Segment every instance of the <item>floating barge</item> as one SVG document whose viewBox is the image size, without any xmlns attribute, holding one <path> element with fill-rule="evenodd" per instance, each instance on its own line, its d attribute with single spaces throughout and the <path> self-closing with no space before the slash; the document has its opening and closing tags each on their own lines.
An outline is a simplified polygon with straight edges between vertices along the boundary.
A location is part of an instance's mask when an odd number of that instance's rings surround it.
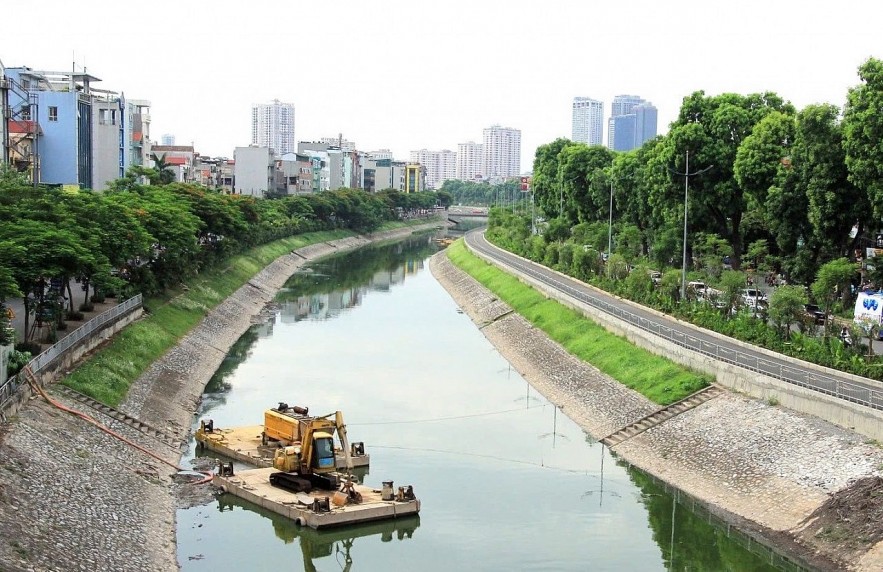
<svg viewBox="0 0 883 572">
<path fill-rule="evenodd" d="M 346 493 L 316 489 L 309 492 L 294 493 L 270 484 L 270 475 L 277 471 L 271 467 L 245 470 L 231 475 L 215 474 L 212 483 L 226 492 L 290 519 L 301 526 L 318 529 L 375 521 L 408 517 L 419 513 L 420 501 L 414 497 L 411 487 L 399 487 L 398 492 L 393 491 L 392 482 L 384 482 L 384 487 L 380 490 L 358 484 L 353 485 L 355 491 L 361 495 L 361 502 L 354 504 L 347 503 Z"/>
<path fill-rule="evenodd" d="M 210 432 L 201 424 L 195 435 L 198 447 L 221 454 L 228 458 L 261 468 L 273 467 L 273 459 L 277 446 L 273 444 L 263 446 L 261 435 L 265 427 L 259 425 L 222 429 L 212 428 Z M 362 443 L 353 443 L 350 452 L 353 467 L 364 467 L 370 465 L 370 456 L 366 454 Z M 336 467 L 342 469 L 346 468 L 346 461 L 343 452 L 338 450 L 335 455 Z"/>
</svg>

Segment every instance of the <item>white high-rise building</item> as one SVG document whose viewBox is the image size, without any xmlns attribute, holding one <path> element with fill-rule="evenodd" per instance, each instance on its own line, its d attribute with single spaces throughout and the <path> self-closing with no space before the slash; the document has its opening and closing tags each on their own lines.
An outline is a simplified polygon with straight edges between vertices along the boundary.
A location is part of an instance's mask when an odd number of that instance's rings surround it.
<svg viewBox="0 0 883 572">
<path fill-rule="evenodd" d="M 456 171 L 455 178 L 464 181 L 475 181 L 478 175 L 485 176 L 482 171 L 483 149 L 482 144 L 476 143 L 472 141 L 458 144 L 458 150 L 456 156 Z"/>
<path fill-rule="evenodd" d="M 425 184 L 427 189 L 439 189 L 446 179 L 456 179 L 457 154 L 449 150 L 433 151 L 425 149 L 410 152 L 410 162 L 422 165 L 426 169 Z"/>
<path fill-rule="evenodd" d="M 297 151 L 295 135 L 295 105 L 274 100 L 271 104 L 256 104 L 252 106 L 252 123 L 251 144 L 261 147 L 267 147 L 272 148 L 276 156 Z"/>
<path fill-rule="evenodd" d="M 572 140 L 575 142 L 582 142 L 591 145 L 601 145 L 603 140 L 603 102 L 586 97 L 574 97 L 572 107 Z"/>
<path fill-rule="evenodd" d="M 493 182 L 520 175 L 521 137 L 521 130 L 496 125 L 483 130 L 483 155 L 482 168 L 485 179 Z"/>
<path fill-rule="evenodd" d="M 166 133 L 161 136 L 161 146 L 176 146 L 175 139 L 175 135 Z"/>
</svg>

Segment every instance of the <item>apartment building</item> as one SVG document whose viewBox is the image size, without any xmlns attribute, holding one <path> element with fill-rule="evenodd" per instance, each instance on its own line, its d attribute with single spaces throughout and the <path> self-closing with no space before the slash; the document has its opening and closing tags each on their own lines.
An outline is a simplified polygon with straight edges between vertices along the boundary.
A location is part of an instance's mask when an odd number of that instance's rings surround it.
<svg viewBox="0 0 883 572">
<path fill-rule="evenodd" d="M 449 150 L 433 151 L 425 149 L 410 151 L 410 163 L 418 163 L 424 166 L 426 173 L 425 183 L 427 189 L 437 189 L 441 187 L 445 180 L 456 178 L 457 158 L 457 154 Z"/>
<path fill-rule="evenodd" d="M 483 130 L 482 157 L 482 173 L 485 179 L 493 183 L 502 181 L 510 177 L 514 177 L 520 175 L 521 141 L 521 130 L 495 125 Z"/>
<path fill-rule="evenodd" d="M 463 181 L 476 181 L 484 178 L 482 163 L 483 159 L 483 145 L 472 141 L 464 143 L 459 143 L 456 158 L 456 164 L 455 179 Z"/>
<path fill-rule="evenodd" d="M 586 143 L 590 145 L 601 145 L 603 140 L 603 102 L 586 97 L 574 97 L 572 105 L 572 141 Z"/>
<path fill-rule="evenodd" d="M 267 104 L 256 104 L 252 106 L 251 127 L 251 146 L 272 148 L 276 154 L 280 156 L 284 154 L 297 151 L 295 135 L 295 108 L 293 104 L 282 102 L 277 99 Z"/>
</svg>

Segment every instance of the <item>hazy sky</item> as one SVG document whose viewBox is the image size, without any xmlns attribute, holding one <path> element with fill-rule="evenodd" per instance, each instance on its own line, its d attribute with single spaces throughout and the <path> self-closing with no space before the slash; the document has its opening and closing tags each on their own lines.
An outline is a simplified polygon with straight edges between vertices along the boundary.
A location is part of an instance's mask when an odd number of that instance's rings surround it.
<svg viewBox="0 0 883 572">
<path fill-rule="evenodd" d="M 308 141 L 340 133 L 366 151 L 387 147 L 401 160 L 413 149 L 452 149 L 465 140 L 481 141 L 483 128 L 496 124 L 522 129 L 522 171 L 530 170 L 536 146 L 571 135 L 571 105 L 574 95 L 603 100 L 607 117 L 614 94 L 637 94 L 658 106 L 660 134 L 676 117 L 683 97 L 701 88 L 705 93 L 774 91 L 799 107 L 823 101 L 842 107 L 848 89 L 858 84 L 857 67 L 869 57 L 883 58 L 883 1 L 753 0 L 731 3 L 693 0 L 571 1 L 467 1 L 425 2 L 418 0 L 308 2 L 271 0 L 197 2 L 188 0 L 145 2 L 82 0 L 39 0 L 22 4 L 14 22 L 6 21 L 0 34 L 0 60 L 5 66 L 57 71 L 83 68 L 104 81 L 95 86 L 152 102 L 151 139 L 158 141 L 163 133 L 175 134 L 178 145 L 192 142 L 201 154 L 232 157 L 234 147 L 250 144 L 250 105 L 278 99 L 296 105 L 296 139 Z"/>
</svg>

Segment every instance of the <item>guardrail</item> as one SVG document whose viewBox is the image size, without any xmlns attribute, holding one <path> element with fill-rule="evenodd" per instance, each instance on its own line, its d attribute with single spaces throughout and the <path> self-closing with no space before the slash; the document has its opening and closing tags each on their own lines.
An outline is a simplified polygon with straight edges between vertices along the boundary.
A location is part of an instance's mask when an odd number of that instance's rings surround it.
<svg viewBox="0 0 883 572">
<path fill-rule="evenodd" d="M 806 369 L 790 367 L 782 363 L 738 351 L 676 330 L 657 321 L 651 320 L 581 291 L 569 284 L 548 276 L 513 257 L 504 255 L 504 263 L 582 302 L 674 344 L 726 363 L 768 376 L 779 380 L 877 410 L 883 410 L 883 391 L 826 375 L 816 373 Z M 475 248 L 494 258 L 500 259 L 489 251 L 473 243 Z"/>
<path fill-rule="evenodd" d="M 117 321 L 142 305 L 142 297 L 140 293 L 134 297 L 130 298 L 93 318 L 33 358 L 27 365 L 35 375 L 46 368 L 85 338 L 102 329 L 106 325 Z M 8 379 L 0 388 L 0 411 L 4 410 L 8 402 L 26 382 L 19 374 Z"/>
</svg>

